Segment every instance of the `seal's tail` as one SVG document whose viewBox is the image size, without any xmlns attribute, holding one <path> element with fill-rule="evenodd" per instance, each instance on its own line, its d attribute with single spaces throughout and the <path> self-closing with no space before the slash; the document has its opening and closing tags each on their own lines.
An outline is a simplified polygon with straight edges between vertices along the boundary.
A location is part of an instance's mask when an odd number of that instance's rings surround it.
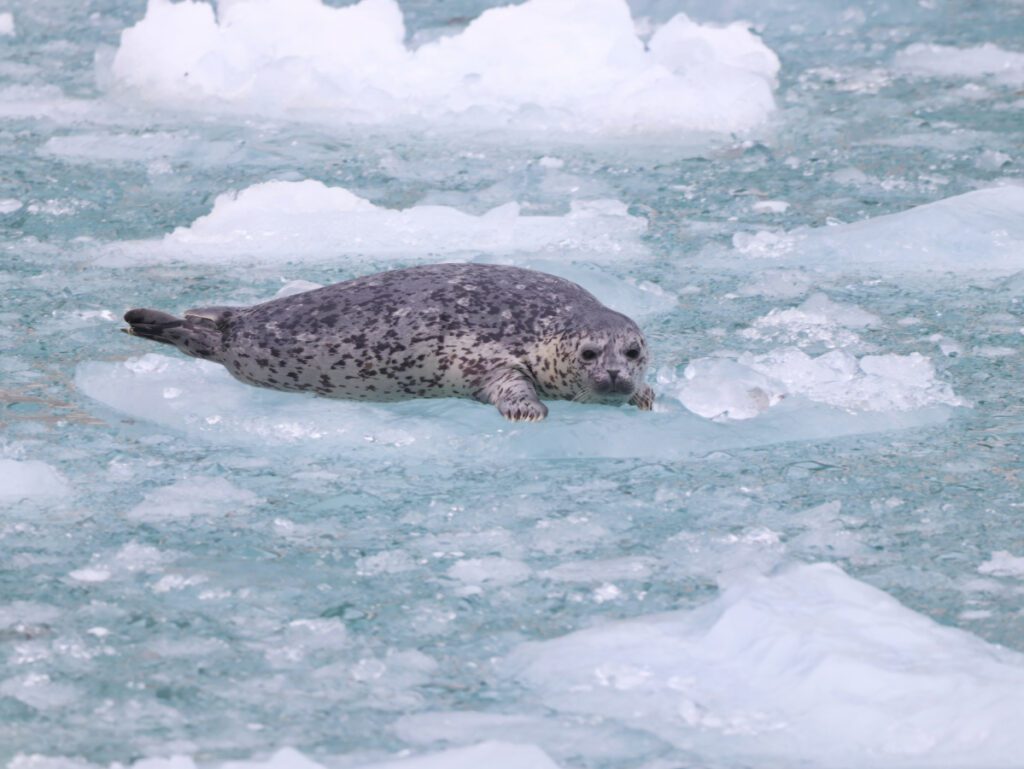
<svg viewBox="0 0 1024 769">
<path fill-rule="evenodd" d="M 198 358 L 219 360 L 219 352 L 221 348 L 222 330 L 206 319 L 187 314 L 184 319 L 156 310 L 140 308 L 128 311 L 123 317 L 131 328 L 122 330 L 128 334 L 175 346 L 181 351 Z"/>
</svg>

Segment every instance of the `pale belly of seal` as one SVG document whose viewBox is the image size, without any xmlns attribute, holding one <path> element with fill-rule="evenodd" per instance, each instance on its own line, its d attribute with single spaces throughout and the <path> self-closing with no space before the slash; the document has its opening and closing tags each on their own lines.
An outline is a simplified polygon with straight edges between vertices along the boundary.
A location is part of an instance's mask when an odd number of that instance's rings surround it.
<svg viewBox="0 0 1024 769">
<path fill-rule="evenodd" d="M 442 264 L 385 272 L 248 307 L 211 307 L 186 311 L 184 319 L 142 308 L 125 315 L 132 334 L 171 344 L 191 355 L 221 363 L 238 379 L 254 385 L 289 391 L 311 391 L 327 397 L 382 401 L 424 397 L 469 397 L 495 404 L 508 418 L 537 419 L 546 413 L 539 398 L 576 398 L 579 393 L 576 337 L 582 332 L 633 332 L 643 340 L 632 321 L 604 307 L 594 297 L 574 283 L 543 273 L 504 266 Z"/>
</svg>

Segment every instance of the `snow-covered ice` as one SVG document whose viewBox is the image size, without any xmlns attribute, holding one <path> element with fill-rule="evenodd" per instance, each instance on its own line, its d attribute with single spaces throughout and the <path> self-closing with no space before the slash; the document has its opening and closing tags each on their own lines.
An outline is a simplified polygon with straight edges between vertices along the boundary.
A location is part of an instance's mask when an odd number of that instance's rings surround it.
<svg viewBox="0 0 1024 769">
<path fill-rule="evenodd" d="M 479 125 L 553 129 L 566 134 L 607 132 L 738 131 L 760 124 L 774 108 L 773 88 L 780 61 L 742 22 L 722 27 L 697 23 L 678 13 L 644 41 L 637 37 L 626 0 L 538 0 L 487 10 L 461 30 L 411 49 L 406 46 L 403 13 L 396 0 L 366 0 L 336 9 L 318 0 L 268 0 L 211 4 L 194 0 L 150 0 L 144 19 L 124 32 L 111 68 L 117 84 L 163 106 L 231 108 L 258 115 L 318 117 L 336 122 L 374 123 L 416 119 L 468 127 Z"/>
</svg>

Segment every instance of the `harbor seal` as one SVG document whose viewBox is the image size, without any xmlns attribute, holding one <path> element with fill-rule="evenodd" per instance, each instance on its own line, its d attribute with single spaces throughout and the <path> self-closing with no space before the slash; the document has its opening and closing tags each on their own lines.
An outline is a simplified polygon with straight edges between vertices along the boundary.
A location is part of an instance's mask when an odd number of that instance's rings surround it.
<svg viewBox="0 0 1024 769">
<path fill-rule="evenodd" d="M 151 309 L 133 309 L 125 314 L 126 333 L 173 345 L 190 356 L 222 363 L 234 377 L 249 384 L 286 391 L 309 391 L 332 398 L 387 401 L 426 397 L 466 397 L 494 405 L 505 418 L 514 421 L 543 419 L 548 411 L 541 398 L 616 405 L 630 403 L 645 411 L 652 408 L 654 393 L 644 382 L 649 350 L 640 328 L 629 318 L 602 305 L 593 295 L 571 281 L 540 272 L 508 266 L 476 264 L 437 264 L 383 272 L 246 307 L 204 307 L 185 311 L 183 319 Z"/>
</svg>

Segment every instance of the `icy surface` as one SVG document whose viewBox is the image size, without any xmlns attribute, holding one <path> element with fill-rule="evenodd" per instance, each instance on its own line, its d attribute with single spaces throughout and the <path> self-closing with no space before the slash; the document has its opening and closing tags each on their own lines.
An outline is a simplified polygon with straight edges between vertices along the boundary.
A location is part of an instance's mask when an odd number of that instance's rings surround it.
<svg viewBox="0 0 1024 769">
<path fill-rule="evenodd" d="M 484 252 L 495 254 L 523 253 L 586 257 L 594 261 L 636 258 L 645 254 L 639 241 L 647 222 L 628 213 L 624 204 L 613 200 L 572 201 L 569 213 L 563 216 L 522 215 L 519 205 L 512 201 L 476 217 L 448 206 L 418 205 L 402 210 L 379 207 L 345 189 L 309 180 L 298 182 L 268 182 L 216 197 L 212 211 L 186 227 L 178 227 L 157 243 L 124 244 L 99 259 L 102 265 L 143 264 L 159 259 L 195 262 L 262 262 L 325 261 L 349 256 L 433 259 Z"/>
<path fill-rule="evenodd" d="M 776 55 L 741 23 L 720 27 L 699 24 L 680 13 L 655 30 L 646 43 L 636 35 L 626 0 L 529 0 L 523 4 L 487 10 L 463 29 L 412 49 L 406 46 L 403 13 L 396 0 L 366 0 L 336 9 L 317 0 L 268 0 L 220 3 L 216 9 L 205 2 L 150 0 L 145 18 L 124 32 L 111 68 L 117 82 L 149 100 L 189 106 L 234 107 L 246 112 L 270 115 L 318 115 L 339 122 L 380 123 L 412 118 L 463 125 L 514 125 L 571 132 L 664 132 L 674 130 L 737 131 L 760 124 L 774 108 L 772 91 L 779 64 Z"/>
<path fill-rule="evenodd" d="M 980 190 L 937 201 L 894 214 L 838 226 L 796 230 L 786 233 L 763 231 L 737 234 L 733 241 L 736 252 L 743 257 L 801 264 L 829 269 L 882 271 L 889 274 L 933 272 L 980 273 L 1012 273 L 1024 269 L 1024 184 Z"/>
<path fill-rule="evenodd" d="M 974 79 L 989 77 L 1011 84 L 1024 83 L 1024 52 L 1008 51 L 990 43 L 974 47 L 965 48 L 937 45 L 913 44 L 897 55 L 894 62 L 898 69 L 911 74 L 920 76 Z"/>
<path fill-rule="evenodd" d="M 619 719 L 689 750 L 717 740 L 721 749 L 744 757 L 776 754 L 829 766 L 896 765 L 961 765 L 1002 767 L 1024 748 L 1024 736 L 1017 727 L 1024 704 L 1024 655 L 986 644 L 970 634 L 942 626 L 910 610 L 882 592 L 850 578 L 833 565 L 793 566 L 771 576 L 741 576 L 730 581 L 718 599 L 698 609 L 612 623 L 550 641 L 526 644 L 506 658 L 504 669 L 533 688 L 551 708 Z"/>
<path fill-rule="evenodd" d="M 1018 767 L 1024 596 L 1021 436 L 1024 432 L 1024 127 L 1020 72 L 1024 8 L 1017 0 L 959 4 L 955 30 L 942 3 L 667 0 L 524 2 L 502 10 L 489 0 L 363 2 L 64 0 L 5 0 L 17 34 L 0 38 L 0 767 L 12 769 L 349 769 L 374 766 L 719 769 Z M 465 399 L 356 404 L 246 387 L 220 368 L 118 332 L 124 310 L 252 303 L 426 260 L 517 264 L 570 278 L 640 324 L 651 346 L 654 412 L 555 402 L 542 424 L 509 425 L 492 408 Z"/>
<path fill-rule="evenodd" d="M 70 493 L 70 487 L 67 480 L 52 466 L 44 462 L 36 460 L 20 460 L 0 459 L 0 500 L 8 503 L 41 498 L 63 497 Z"/>
<path fill-rule="evenodd" d="M 13 15 L 8 12 L 0 13 L 0 37 L 13 37 L 16 33 L 16 29 Z"/>
</svg>

